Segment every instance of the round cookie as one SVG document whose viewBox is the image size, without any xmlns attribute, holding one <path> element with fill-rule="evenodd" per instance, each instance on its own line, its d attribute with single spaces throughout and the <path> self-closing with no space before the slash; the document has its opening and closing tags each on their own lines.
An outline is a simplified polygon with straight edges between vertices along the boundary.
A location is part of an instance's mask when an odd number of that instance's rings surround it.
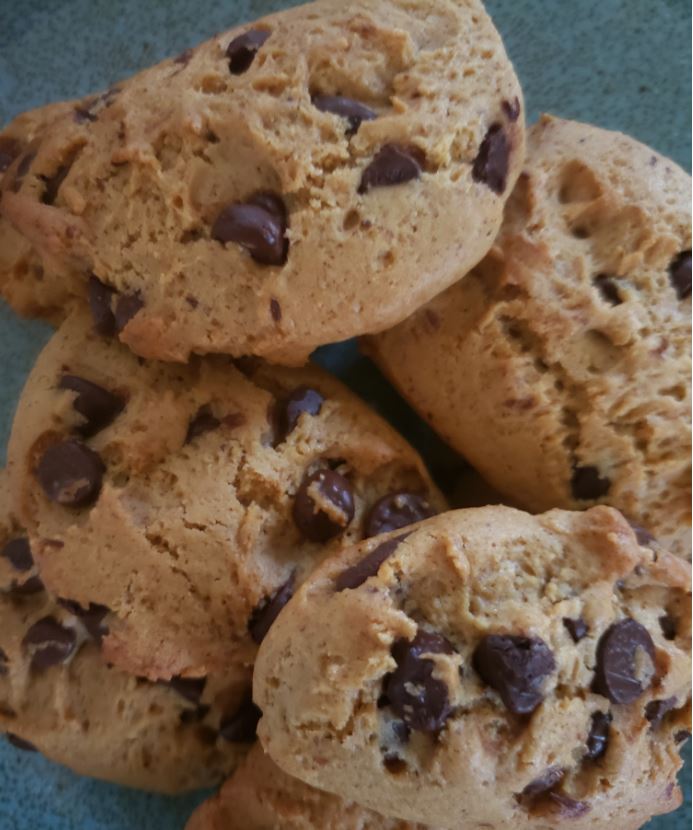
<svg viewBox="0 0 693 830">
<path fill-rule="evenodd" d="M 641 548 L 632 529 L 618 512 L 602 505 L 583 512 L 551 511 L 538 517 L 502 506 L 450 512 L 388 537 L 362 543 L 326 563 L 303 584 L 261 646 L 254 672 L 254 698 L 263 713 L 257 732 L 267 752 L 288 774 L 384 813 L 462 830 L 561 827 L 636 830 L 652 815 L 675 809 L 682 800 L 675 776 L 682 763 L 677 749 L 690 727 L 690 565 L 660 548 Z"/>
<path fill-rule="evenodd" d="M 219 793 L 201 805 L 190 818 L 184 830 L 337 830 L 427 830 L 427 826 L 385 817 L 338 797 L 309 786 L 283 772 L 263 751 L 257 743 L 231 778 L 224 784 Z"/>
<path fill-rule="evenodd" d="M 292 591 L 319 560 L 370 533 L 385 531 L 446 509 L 418 454 L 404 440 L 333 377 L 314 367 L 292 371 L 245 360 L 238 364 L 225 357 L 193 360 L 188 366 L 145 362 L 114 341 L 95 335 L 86 312 L 77 311 L 61 328 L 37 359 L 18 406 L 9 448 L 13 494 L 18 514 L 28 529 L 44 583 L 54 593 L 86 606 L 94 602 L 111 610 L 103 650 L 108 661 L 135 674 L 161 680 L 177 675 L 199 677 L 226 672 L 235 664 L 252 665 L 257 646 Z"/>
<path fill-rule="evenodd" d="M 507 206 L 503 229 L 492 252 L 474 271 L 399 326 L 368 341 L 365 348 L 402 393 L 448 443 L 465 456 L 490 484 L 523 507 L 537 512 L 554 507 L 581 509 L 597 502 L 609 503 L 655 536 L 671 551 L 690 558 L 690 509 L 691 185 L 689 176 L 668 160 L 626 136 L 546 116 L 529 133 L 526 167 Z"/>
<path fill-rule="evenodd" d="M 191 352 L 262 356 L 276 363 L 300 365 L 317 345 L 391 327 L 453 282 L 461 265 L 471 269 L 490 248 L 524 155 L 522 92 L 499 36 L 478 0 L 320 0 L 223 33 L 110 89 L 106 93 L 74 102 L 67 113 L 52 110 L 50 123 L 8 167 L 1 187 L 0 217 L 30 242 L 43 264 L 41 282 L 11 264 L 0 275 L 0 293 L 20 312 L 65 306 L 75 298 L 97 307 L 103 325 L 142 356 L 184 362 Z M 25 121 L 11 124 L 0 140 L 21 138 Z"/>
<path fill-rule="evenodd" d="M 78 773 L 134 787 L 171 794 L 216 784 L 233 769 L 251 745 L 258 714 L 249 704 L 250 670 L 240 667 L 225 677 L 224 684 L 176 678 L 169 683 L 154 683 L 127 674 L 107 664 L 101 657 L 100 642 L 107 631 L 105 609 L 93 605 L 85 609 L 67 600 L 57 600 L 45 591 L 36 572 L 27 538 L 15 520 L 7 514 L 9 493 L 4 472 L 0 474 L 0 695 L 0 729 L 18 749 L 36 750 Z M 239 734 L 237 726 L 246 717 L 246 735 Z M 235 724 L 236 734 L 228 728 Z"/>
</svg>

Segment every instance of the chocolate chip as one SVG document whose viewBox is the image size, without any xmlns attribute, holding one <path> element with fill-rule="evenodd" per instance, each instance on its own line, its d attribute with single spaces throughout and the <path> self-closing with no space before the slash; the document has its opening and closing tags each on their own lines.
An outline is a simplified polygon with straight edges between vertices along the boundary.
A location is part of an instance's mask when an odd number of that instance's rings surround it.
<svg viewBox="0 0 693 830">
<path fill-rule="evenodd" d="M 602 757 L 606 752 L 608 744 L 612 719 L 611 714 L 599 711 L 592 714 L 590 731 L 586 741 L 586 751 L 584 757 L 590 760 L 595 761 Z"/>
<path fill-rule="evenodd" d="M 653 730 L 657 729 L 661 724 L 663 720 L 668 713 L 676 708 L 677 700 L 674 696 L 666 699 L 653 700 L 647 703 L 645 707 L 645 717 L 650 723 Z"/>
<path fill-rule="evenodd" d="M 407 538 L 408 533 L 395 538 L 387 540 L 376 547 L 355 565 L 342 572 L 335 580 L 335 587 L 337 592 L 349 589 L 356 589 L 369 578 L 376 575 L 384 562 L 391 556 L 402 541 Z"/>
<path fill-rule="evenodd" d="M 192 48 L 188 48 L 181 53 L 173 59 L 173 62 L 178 65 L 185 66 L 188 64 L 194 53 L 194 51 Z"/>
<path fill-rule="evenodd" d="M 12 581 L 9 592 L 12 596 L 20 597 L 31 596 L 44 590 L 44 586 L 39 576 L 32 576 L 23 582 Z"/>
<path fill-rule="evenodd" d="M 261 710 L 252 702 L 252 697 L 248 694 L 235 713 L 222 719 L 219 729 L 219 735 L 227 741 L 238 743 L 253 743 L 256 737 L 257 725 L 262 715 Z"/>
<path fill-rule="evenodd" d="M 17 140 L 6 136 L 0 136 L 0 173 L 4 173 L 21 152 L 21 145 Z"/>
<path fill-rule="evenodd" d="M 455 651 L 448 640 L 440 634 L 419 630 L 412 641 L 401 639 L 395 642 L 392 649 L 392 655 L 397 664 L 396 669 L 385 679 L 383 691 L 391 707 L 410 729 L 423 732 L 435 732 L 440 731 L 451 712 L 446 683 L 432 676 L 436 663 L 422 655 L 429 654 L 450 654 Z"/>
<path fill-rule="evenodd" d="M 589 802 L 575 800 L 571 797 L 559 792 L 548 792 L 547 799 L 550 804 L 557 808 L 559 815 L 565 818 L 577 818 L 582 816 L 589 812 L 591 808 Z"/>
<path fill-rule="evenodd" d="M 281 307 L 279 303 L 275 298 L 271 298 L 270 303 L 270 313 L 273 320 L 278 323 L 282 320 L 282 312 Z"/>
<path fill-rule="evenodd" d="M 524 801 L 532 801 L 540 795 L 544 794 L 557 787 L 565 776 L 565 770 L 558 766 L 551 766 L 543 774 L 529 783 L 522 791 L 519 796 L 519 800 Z"/>
<path fill-rule="evenodd" d="M 287 581 L 268 598 L 262 601 L 253 611 L 248 623 L 248 630 L 254 642 L 258 644 L 262 642 L 281 611 L 293 596 L 295 577 L 293 573 Z"/>
<path fill-rule="evenodd" d="M 247 202 L 228 205 L 218 215 L 212 227 L 212 237 L 223 244 L 234 242 L 247 249 L 256 262 L 266 265 L 281 265 L 285 263 L 288 255 L 289 243 L 285 236 L 287 225 L 286 211 L 282 198 L 275 194 L 265 192 L 256 194 Z"/>
<path fill-rule="evenodd" d="M 118 297 L 115 306 L 115 327 L 118 332 L 122 332 L 127 325 L 143 307 L 144 303 L 139 290 L 129 294 L 124 294 Z"/>
<path fill-rule="evenodd" d="M 654 673 L 655 648 L 651 636 L 641 624 L 631 618 L 625 618 L 614 623 L 604 632 L 597 647 L 596 664 L 593 686 L 594 691 L 607 697 L 612 703 L 625 704 L 634 702 L 651 684 Z M 643 656 L 650 667 L 642 665 Z"/>
<path fill-rule="evenodd" d="M 40 176 L 45 185 L 41 200 L 43 204 L 49 205 L 53 205 L 57 197 L 60 188 L 64 180 L 68 174 L 72 166 L 72 162 L 62 165 L 57 169 L 56 173 L 51 176 Z"/>
<path fill-rule="evenodd" d="M 691 251 L 690 249 L 679 254 L 671 263 L 669 267 L 669 275 L 670 281 L 676 292 L 678 299 L 682 300 L 691 295 L 692 276 Z"/>
<path fill-rule="evenodd" d="M 2 549 L 0 555 L 8 560 L 15 570 L 22 572 L 30 571 L 33 566 L 34 562 L 28 538 L 26 537 L 19 537 L 8 542 Z"/>
<path fill-rule="evenodd" d="M 474 667 L 486 684 L 490 686 L 499 694 L 506 707 L 515 714 L 530 714 L 544 699 L 543 689 L 544 681 L 552 674 L 556 667 L 553 653 L 542 639 L 513 635 L 488 635 L 482 639 L 475 649 L 473 660 Z"/>
<path fill-rule="evenodd" d="M 34 623 L 27 631 L 22 641 L 22 646 L 30 655 L 30 667 L 36 671 L 43 671 L 51 667 L 66 662 L 71 656 L 77 647 L 77 638 L 76 633 L 73 629 L 64 627 L 53 616 L 46 616 Z"/>
<path fill-rule="evenodd" d="M 4 650 L 0 647 L 0 676 L 4 676 L 8 674 L 8 670 L 9 660 Z"/>
<path fill-rule="evenodd" d="M 125 399 L 90 381 L 75 375 L 62 375 L 58 388 L 69 390 L 76 393 L 72 406 L 84 419 L 84 423 L 79 426 L 78 431 L 86 437 L 92 436 L 110 424 L 125 407 Z"/>
<path fill-rule="evenodd" d="M 494 192 L 500 195 L 505 191 L 508 172 L 510 147 L 504 130 L 501 124 L 495 122 L 489 128 L 480 146 L 477 156 L 474 161 L 472 169 L 472 176 L 475 181 L 485 184 Z"/>
<path fill-rule="evenodd" d="M 342 533 L 353 519 L 355 510 L 352 486 L 346 478 L 335 471 L 327 469 L 321 469 L 305 477 L 296 494 L 292 511 L 295 524 L 304 537 L 315 542 L 325 542 Z"/>
<path fill-rule="evenodd" d="M 623 303 L 616 281 L 610 276 L 603 274 L 598 274 L 593 281 L 595 286 L 599 291 L 603 299 L 611 305 L 616 306 Z"/>
<path fill-rule="evenodd" d="M 565 617 L 563 620 L 564 625 L 574 642 L 577 643 L 587 635 L 589 629 L 585 621 L 581 618 L 574 619 Z"/>
<path fill-rule="evenodd" d="M 108 633 L 108 629 L 103 620 L 110 611 L 109 607 L 96 603 L 91 603 L 85 608 L 73 600 L 58 598 L 58 604 L 80 619 L 85 628 L 90 636 L 95 642 L 100 644 L 102 640 Z"/>
<path fill-rule="evenodd" d="M 686 741 L 691 738 L 691 732 L 688 730 L 679 730 L 674 734 L 674 739 L 677 744 L 682 743 Z"/>
<path fill-rule="evenodd" d="M 416 149 L 395 144 L 385 144 L 377 153 L 373 159 L 363 172 L 358 189 L 358 194 L 365 194 L 372 188 L 393 186 L 405 183 L 418 178 L 421 173 L 421 165 L 419 159 L 420 153 Z"/>
<path fill-rule="evenodd" d="M 504 113 L 511 122 L 514 122 L 518 120 L 521 110 L 520 102 L 518 97 L 515 97 L 512 102 L 505 100 L 502 101 L 501 106 Z"/>
<path fill-rule="evenodd" d="M 79 124 L 88 122 L 92 123 L 97 120 L 97 116 L 91 111 L 91 104 L 89 107 L 83 106 L 76 106 L 73 113 L 73 120 Z"/>
<path fill-rule="evenodd" d="M 349 125 L 346 133 L 349 137 L 357 132 L 362 122 L 375 119 L 377 115 L 374 111 L 357 101 L 343 96 L 318 95 L 312 98 L 313 105 L 320 111 L 334 114 L 346 119 Z"/>
<path fill-rule="evenodd" d="M 95 501 L 101 489 L 102 479 L 105 468 L 99 455 L 81 442 L 73 439 L 69 439 L 48 448 L 41 458 L 36 469 L 36 475 L 48 499 L 64 506 L 75 507 L 85 506 Z"/>
<path fill-rule="evenodd" d="M 33 752 L 38 752 L 37 748 L 30 742 L 12 733 L 6 732 L 6 737 L 9 743 L 16 748 L 24 751 Z"/>
<path fill-rule="evenodd" d="M 279 402 L 275 410 L 274 419 L 276 423 L 276 444 L 282 443 L 297 425 L 301 415 L 317 416 L 320 412 L 325 399 L 319 391 L 307 386 L 301 386 L 292 391 L 289 395 Z"/>
<path fill-rule="evenodd" d="M 226 51 L 226 56 L 228 59 L 230 72 L 235 75 L 242 74 L 248 70 L 254 59 L 258 50 L 270 36 L 271 32 L 266 30 L 256 29 L 251 29 L 231 40 Z"/>
<path fill-rule="evenodd" d="M 88 300 L 95 329 L 101 336 L 112 337 L 116 331 L 116 322 L 112 307 L 112 302 L 116 292 L 93 275 L 89 277 L 88 290 Z"/>
<path fill-rule="evenodd" d="M 164 683 L 186 700 L 194 704 L 199 704 L 202 695 L 207 681 L 206 677 L 191 678 L 176 676 Z"/>
<path fill-rule="evenodd" d="M 26 175 L 29 171 L 33 162 L 36 157 L 36 151 L 27 151 L 20 159 L 14 174 L 14 180 L 11 187 L 12 192 L 18 192 Z"/>
<path fill-rule="evenodd" d="M 189 424 L 184 444 L 188 444 L 201 435 L 210 431 L 217 429 L 222 422 L 212 414 L 209 405 L 205 405 L 199 409 L 197 413 Z"/>
<path fill-rule="evenodd" d="M 426 499 L 419 494 L 404 492 L 394 492 L 383 497 L 372 507 L 365 521 L 365 534 L 366 538 L 399 529 L 432 516 L 436 513 Z"/>
<path fill-rule="evenodd" d="M 669 614 L 661 615 L 658 620 L 664 637 L 668 640 L 675 640 L 677 633 L 677 627 L 675 619 Z"/>
<path fill-rule="evenodd" d="M 606 477 L 601 477 L 596 466 L 575 466 L 573 472 L 571 482 L 571 486 L 573 497 L 578 500 L 593 500 L 600 499 L 608 493 L 612 482 Z"/>
</svg>

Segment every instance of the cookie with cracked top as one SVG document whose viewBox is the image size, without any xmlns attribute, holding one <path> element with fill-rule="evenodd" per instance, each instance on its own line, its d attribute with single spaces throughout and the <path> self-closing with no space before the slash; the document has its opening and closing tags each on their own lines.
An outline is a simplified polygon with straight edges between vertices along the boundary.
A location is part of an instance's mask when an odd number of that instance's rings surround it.
<svg viewBox="0 0 693 830">
<path fill-rule="evenodd" d="M 185 362 L 191 354 L 258 355 L 278 364 L 301 365 L 316 346 L 393 326 L 453 282 L 461 265 L 471 268 L 489 251 L 524 156 L 524 114 L 520 86 L 499 35 L 478 0 L 320 0 L 224 32 L 186 53 L 145 70 L 103 93 L 18 116 L 0 135 L 0 293 L 18 312 L 55 316 L 72 304 L 94 301 L 94 278 L 102 285 L 95 324 L 143 357 Z"/>
<path fill-rule="evenodd" d="M 681 764 L 677 746 L 690 719 L 691 673 L 690 564 L 668 552 L 641 547 L 630 524 L 614 509 L 600 505 L 579 513 L 557 510 L 534 516 L 506 506 L 451 511 L 376 539 L 368 539 L 324 563 L 301 586 L 260 647 L 254 674 L 254 697 L 263 714 L 257 731 L 263 747 L 283 770 L 309 784 L 388 815 L 448 827 L 535 830 L 569 824 L 577 830 L 614 826 L 635 830 L 653 815 L 676 809 L 681 799 L 675 776 Z M 579 638 L 565 620 L 580 621 Z"/>
<path fill-rule="evenodd" d="M 546 116 L 528 132 L 528 154 L 492 252 L 465 277 L 394 329 L 365 340 L 366 350 L 420 414 L 511 503 L 535 512 L 553 508 L 582 509 L 597 502 L 614 506 L 673 553 L 691 558 L 690 416 L 691 272 L 691 178 L 672 162 L 625 135 Z"/>
</svg>

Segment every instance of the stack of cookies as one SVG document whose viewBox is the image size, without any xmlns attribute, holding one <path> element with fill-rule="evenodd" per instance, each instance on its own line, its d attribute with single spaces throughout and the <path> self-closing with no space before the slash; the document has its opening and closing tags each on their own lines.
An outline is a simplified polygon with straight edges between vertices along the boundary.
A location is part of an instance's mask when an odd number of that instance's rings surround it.
<svg viewBox="0 0 693 830">
<path fill-rule="evenodd" d="M 690 393 L 691 179 L 672 162 L 624 135 L 546 116 L 526 131 L 522 91 L 498 34 L 478 0 L 319 0 L 226 33 L 94 96 L 19 115 L 0 135 L 0 293 L 18 313 L 46 318 L 58 328 L 32 370 L 17 408 L 0 491 L 0 728 L 18 749 L 35 750 L 86 775 L 167 794 L 226 782 L 190 819 L 188 830 L 459 830 L 633 828 L 679 805 L 680 748 L 689 735 L 691 686 Z M 394 429 L 334 377 L 307 361 L 315 347 L 353 337 L 436 432 L 478 470 L 492 490 L 471 494 L 469 483 L 441 492 L 419 455 Z"/>
</svg>

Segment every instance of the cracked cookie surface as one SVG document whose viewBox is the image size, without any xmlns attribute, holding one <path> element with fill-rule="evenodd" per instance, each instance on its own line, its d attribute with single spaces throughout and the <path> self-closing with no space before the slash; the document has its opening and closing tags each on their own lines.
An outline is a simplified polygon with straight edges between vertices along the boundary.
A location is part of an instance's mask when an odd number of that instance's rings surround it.
<svg viewBox="0 0 693 830">
<path fill-rule="evenodd" d="M 0 189 L 0 234 L 6 249 L 0 260 L 0 293 L 21 313 L 52 313 L 76 300 L 93 302 L 96 292 L 111 315 L 112 332 L 141 356 L 184 362 L 191 353 L 257 354 L 276 363 L 301 364 L 317 345 L 392 326 L 451 283 L 463 263 L 470 269 L 489 250 L 524 155 L 524 117 L 520 87 L 496 30 L 478 0 L 322 0 L 243 25 L 92 97 L 18 117 L 0 136 L 6 168 Z"/>
<path fill-rule="evenodd" d="M 545 116 L 529 133 L 526 165 L 508 205 L 501 233 L 491 253 L 474 271 L 393 330 L 368 340 L 365 347 L 396 386 L 447 442 L 469 459 L 489 483 L 518 505 L 535 512 L 555 507 L 581 509 L 597 502 L 611 504 L 674 552 L 690 559 L 691 452 L 690 427 L 691 272 L 690 177 L 672 162 L 626 136 Z"/>
<path fill-rule="evenodd" d="M 266 751 L 288 774 L 384 813 L 452 828 L 550 828 L 569 825 L 579 830 L 609 826 L 636 830 L 652 815 L 674 809 L 681 801 L 675 775 L 681 764 L 678 747 L 690 725 L 690 565 L 661 549 L 641 547 L 630 525 L 612 508 L 598 506 L 583 512 L 552 511 L 536 517 L 504 506 L 450 512 L 388 536 L 364 542 L 321 566 L 293 597 L 260 649 L 254 676 L 254 698 L 263 713 L 257 732 Z"/>
</svg>

